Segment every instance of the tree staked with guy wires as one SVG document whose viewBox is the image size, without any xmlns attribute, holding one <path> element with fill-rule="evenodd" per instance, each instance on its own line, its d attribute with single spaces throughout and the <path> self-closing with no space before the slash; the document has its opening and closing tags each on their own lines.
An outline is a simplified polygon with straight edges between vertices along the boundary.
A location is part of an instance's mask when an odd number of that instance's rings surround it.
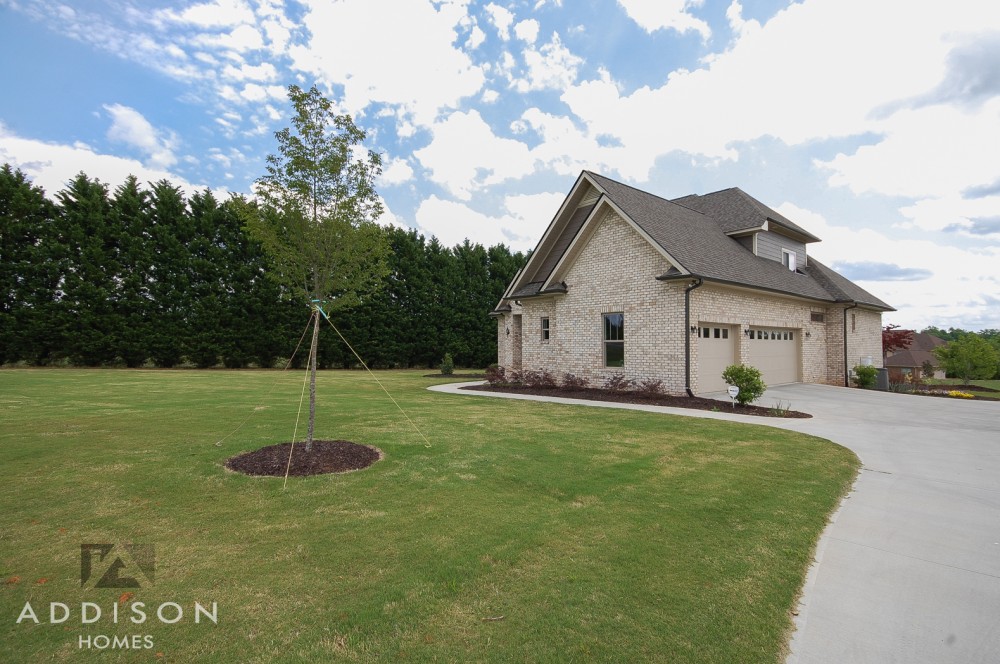
<svg viewBox="0 0 1000 664">
<path fill-rule="evenodd" d="M 314 432 L 318 333 L 321 321 L 329 312 L 355 306 L 380 287 L 387 273 L 388 244 L 382 231 L 375 223 L 384 210 L 373 183 L 381 173 L 381 155 L 362 147 L 367 134 L 346 114 L 337 114 L 331 101 L 323 96 L 314 85 L 308 92 L 292 84 L 287 90 L 294 112 L 291 125 L 275 133 L 279 153 L 267 156 L 266 174 L 255 182 L 256 201 L 239 200 L 247 231 L 261 244 L 271 263 L 269 274 L 291 293 L 301 295 L 311 310 L 312 336 L 309 355 L 310 403 L 306 449 L 310 451 Z"/>
</svg>

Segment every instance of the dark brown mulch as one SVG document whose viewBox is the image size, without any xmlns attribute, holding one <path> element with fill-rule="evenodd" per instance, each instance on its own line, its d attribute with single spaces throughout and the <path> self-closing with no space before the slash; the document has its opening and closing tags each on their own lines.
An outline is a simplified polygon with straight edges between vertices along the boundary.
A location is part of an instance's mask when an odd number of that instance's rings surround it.
<svg viewBox="0 0 1000 664">
<path fill-rule="evenodd" d="M 462 378 L 478 380 L 486 380 L 487 376 L 483 373 L 450 374 L 448 375 L 439 373 L 427 374 L 424 375 L 425 378 Z"/>
<path fill-rule="evenodd" d="M 474 386 L 468 386 L 460 389 L 581 399 L 610 402 L 640 404 L 696 409 L 766 417 L 811 418 L 811 414 L 798 411 L 786 410 L 780 412 L 776 409 L 763 406 L 748 405 L 742 406 L 736 403 L 735 408 L 731 404 L 712 399 L 697 397 L 662 395 L 648 395 L 632 391 L 616 392 L 594 388 L 566 388 L 562 387 L 552 388 L 502 387 L 485 384 Z M 787 407 L 788 403 L 781 406 Z"/>
<path fill-rule="evenodd" d="M 299 442 L 295 443 L 291 463 L 288 474 L 294 476 L 307 476 L 331 473 L 339 473 L 366 468 L 380 459 L 381 455 L 377 449 L 345 440 L 319 441 L 314 440 L 310 452 L 306 452 L 305 443 Z M 288 467 L 291 442 L 264 447 L 232 457 L 225 462 L 225 466 L 231 470 L 253 476 L 284 476 Z"/>
</svg>

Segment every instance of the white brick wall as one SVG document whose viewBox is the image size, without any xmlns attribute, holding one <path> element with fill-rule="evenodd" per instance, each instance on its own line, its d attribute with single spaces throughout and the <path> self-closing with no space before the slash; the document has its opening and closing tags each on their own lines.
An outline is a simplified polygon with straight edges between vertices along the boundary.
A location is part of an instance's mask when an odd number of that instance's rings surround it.
<svg viewBox="0 0 1000 664">
<path fill-rule="evenodd" d="M 598 387 L 609 375 L 620 372 L 633 379 L 660 379 L 671 393 L 683 393 L 685 386 L 685 336 L 690 336 L 692 390 L 698 391 L 698 338 L 684 326 L 684 290 L 689 281 L 660 282 L 654 278 L 670 269 L 670 263 L 626 222 L 608 210 L 566 275 L 567 294 L 526 299 L 498 320 L 498 363 L 510 370 L 515 340 L 513 314 L 522 315 L 522 368 L 552 371 L 560 380 L 564 372 L 586 377 Z M 737 362 L 748 358 L 750 341 L 743 332 L 748 326 L 785 327 L 797 331 L 795 343 L 801 356 L 802 381 L 843 385 L 843 307 L 707 283 L 691 292 L 691 325 L 734 325 Z M 852 368 L 861 356 L 870 354 L 881 367 L 881 313 L 856 308 L 848 312 L 848 359 Z M 603 367 L 603 313 L 624 312 L 625 329 L 625 368 Z M 541 317 L 550 318 L 550 339 L 543 343 L 540 332 Z M 811 322 L 813 311 L 824 313 L 824 323 Z M 850 313 L 855 313 L 855 331 L 851 331 Z"/>
</svg>

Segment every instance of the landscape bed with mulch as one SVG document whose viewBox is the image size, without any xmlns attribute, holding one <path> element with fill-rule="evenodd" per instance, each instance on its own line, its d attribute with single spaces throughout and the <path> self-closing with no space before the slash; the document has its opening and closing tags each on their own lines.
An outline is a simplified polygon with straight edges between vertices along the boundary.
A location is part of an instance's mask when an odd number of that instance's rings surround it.
<svg viewBox="0 0 1000 664">
<path fill-rule="evenodd" d="M 955 397 L 948 392 L 983 392 L 996 393 L 1000 391 L 992 388 L 968 384 L 955 385 L 945 384 L 943 385 L 920 385 L 914 386 L 912 393 L 927 396 L 942 397 L 963 400 L 983 400 L 1000 401 L 1000 397 L 986 396 L 976 394 L 971 397 Z"/>
<path fill-rule="evenodd" d="M 731 404 L 712 399 L 700 397 L 676 396 L 664 394 L 657 395 L 632 391 L 614 391 L 595 388 L 577 388 L 555 387 L 548 388 L 506 385 L 506 386 L 484 384 L 460 388 L 467 390 L 568 398 L 610 402 L 676 407 L 767 417 L 800 418 L 812 418 L 811 414 L 790 410 L 783 403 L 771 408 L 763 406 Z"/>
<path fill-rule="evenodd" d="M 271 476 L 283 477 L 287 473 L 291 476 L 307 476 L 331 473 L 341 473 L 368 467 L 381 458 L 381 453 L 375 448 L 343 440 L 325 441 L 315 440 L 307 453 L 305 443 L 296 443 L 289 462 L 291 442 L 268 446 L 232 457 L 226 461 L 225 466 L 231 470 L 253 476 Z"/>
</svg>

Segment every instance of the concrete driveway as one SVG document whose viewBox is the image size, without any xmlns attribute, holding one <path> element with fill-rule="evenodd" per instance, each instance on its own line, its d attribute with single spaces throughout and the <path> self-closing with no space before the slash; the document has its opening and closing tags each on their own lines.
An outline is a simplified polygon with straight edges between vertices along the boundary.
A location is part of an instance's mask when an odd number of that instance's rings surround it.
<svg viewBox="0 0 1000 664">
<path fill-rule="evenodd" d="M 973 402 L 801 384 L 770 388 L 759 403 L 769 405 L 779 398 L 815 416 L 809 420 L 783 421 L 780 426 L 828 438 L 855 451 L 864 467 L 851 493 L 824 534 L 804 592 L 791 645 L 790 663 L 945 663 L 1000 662 L 1000 402 Z"/>
<path fill-rule="evenodd" d="M 769 389 L 757 404 L 771 407 L 778 400 L 814 415 L 811 419 L 768 420 L 701 411 L 625 405 L 629 408 L 765 424 L 825 437 L 853 450 L 864 464 L 858 480 L 822 537 L 795 620 L 796 631 L 791 639 L 789 664 L 1000 663 L 1000 402 L 972 402 L 797 383 Z M 454 384 L 430 389 L 458 393 Z M 723 393 L 707 395 L 729 399 Z"/>
</svg>

